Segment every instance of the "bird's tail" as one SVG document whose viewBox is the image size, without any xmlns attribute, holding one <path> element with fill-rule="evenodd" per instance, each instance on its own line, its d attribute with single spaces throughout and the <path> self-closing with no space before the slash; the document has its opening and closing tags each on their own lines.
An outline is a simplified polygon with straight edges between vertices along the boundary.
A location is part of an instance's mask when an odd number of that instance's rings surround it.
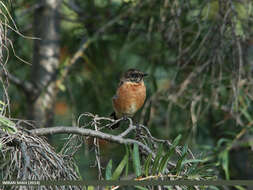
<svg viewBox="0 0 253 190">
<path fill-rule="evenodd" d="M 112 129 L 115 129 L 119 127 L 119 123 L 120 122 L 116 123 L 109 127 Z M 113 114 L 112 112 L 110 116 L 114 119 L 116 120 L 117 119 L 116 114 L 114 111 Z"/>
</svg>

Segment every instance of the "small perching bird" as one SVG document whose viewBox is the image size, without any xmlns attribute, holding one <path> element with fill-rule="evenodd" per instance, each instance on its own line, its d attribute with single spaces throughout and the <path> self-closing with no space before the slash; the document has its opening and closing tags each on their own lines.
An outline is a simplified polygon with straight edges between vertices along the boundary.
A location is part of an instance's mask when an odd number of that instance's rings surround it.
<svg viewBox="0 0 253 190">
<path fill-rule="evenodd" d="M 120 82 L 116 92 L 116 94 L 112 99 L 112 101 L 114 112 L 112 115 L 114 116 L 114 119 L 119 119 L 123 117 L 133 117 L 138 110 L 142 107 L 145 101 L 146 97 L 146 89 L 143 78 L 148 75 L 136 69 L 130 69 L 124 73 L 120 80 Z M 118 127 L 118 123 L 110 127 L 114 129 Z"/>
</svg>

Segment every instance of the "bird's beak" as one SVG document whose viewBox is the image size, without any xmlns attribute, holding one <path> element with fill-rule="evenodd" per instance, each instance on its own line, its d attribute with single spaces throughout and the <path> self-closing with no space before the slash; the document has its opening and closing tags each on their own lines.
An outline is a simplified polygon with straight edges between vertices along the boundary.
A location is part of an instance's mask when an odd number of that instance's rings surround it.
<svg viewBox="0 0 253 190">
<path fill-rule="evenodd" d="M 143 73 L 143 77 L 145 77 L 149 75 L 147 73 Z"/>
</svg>

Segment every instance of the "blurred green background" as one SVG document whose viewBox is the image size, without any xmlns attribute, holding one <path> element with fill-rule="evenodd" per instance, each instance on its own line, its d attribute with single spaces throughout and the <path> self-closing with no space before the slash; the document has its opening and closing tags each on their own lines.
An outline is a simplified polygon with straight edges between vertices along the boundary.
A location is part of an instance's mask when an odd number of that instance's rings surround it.
<svg viewBox="0 0 253 190">
<path fill-rule="evenodd" d="M 195 0 L 184 1 L 178 0 L 147 0 L 143 1 L 135 0 L 65 0 L 60 2 L 57 11 L 60 24 L 58 32 L 59 36 L 59 64 L 57 68 L 59 76 L 81 46 L 91 40 L 82 55 L 72 66 L 62 83 L 58 84 L 59 90 L 57 94 L 53 111 L 55 115 L 52 126 L 67 126 L 76 125 L 78 117 L 85 112 L 89 112 L 108 117 L 112 111 L 111 99 L 115 93 L 121 74 L 130 68 L 136 68 L 150 75 L 144 80 L 147 87 L 147 98 L 145 104 L 136 117 L 137 121 L 147 126 L 155 137 L 172 140 L 180 134 L 184 137 L 180 145 L 188 144 L 196 156 L 206 160 L 207 164 L 217 172 L 217 176 L 223 179 L 253 179 L 252 125 L 253 121 L 252 96 L 253 32 L 252 1 L 248 0 L 238 1 L 230 1 L 214 0 L 209 1 Z M 41 22 L 34 14 L 42 8 L 45 1 L 21 0 L 8 3 L 9 11 L 21 33 L 27 36 L 35 36 L 34 27 Z M 11 118 L 30 119 L 29 112 L 29 98 L 14 84 L 10 83 L 8 89 L 11 106 Z M 86 179 L 92 179 L 97 178 L 97 169 L 93 167 L 95 157 L 93 149 L 87 144 L 81 147 L 75 157 L 81 175 Z M 35 40 L 27 39 L 14 32 L 8 33 L 17 55 L 28 62 L 36 65 L 33 61 Z M 31 70 L 31 66 L 22 62 L 14 55 L 13 51 L 9 51 L 10 55 L 7 66 L 8 72 L 24 81 L 33 81 Z M 115 167 L 120 162 L 125 152 L 124 146 L 101 141 L 101 155 L 103 168 L 111 158 Z M 68 135 L 56 135 L 49 139 L 52 145 L 59 151 Z"/>
</svg>

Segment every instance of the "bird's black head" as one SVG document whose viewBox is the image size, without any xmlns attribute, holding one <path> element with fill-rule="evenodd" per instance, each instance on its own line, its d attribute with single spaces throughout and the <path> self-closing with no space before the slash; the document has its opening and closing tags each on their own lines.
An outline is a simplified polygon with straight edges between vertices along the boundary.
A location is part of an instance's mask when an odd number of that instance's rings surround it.
<svg viewBox="0 0 253 190">
<path fill-rule="evenodd" d="M 130 69 L 124 73 L 123 78 L 122 76 L 123 81 L 127 81 L 139 83 L 140 82 L 144 79 L 142 78 L 148 75 L 148 74 L 142 72 L 136 69 Z"/>
</svg>

